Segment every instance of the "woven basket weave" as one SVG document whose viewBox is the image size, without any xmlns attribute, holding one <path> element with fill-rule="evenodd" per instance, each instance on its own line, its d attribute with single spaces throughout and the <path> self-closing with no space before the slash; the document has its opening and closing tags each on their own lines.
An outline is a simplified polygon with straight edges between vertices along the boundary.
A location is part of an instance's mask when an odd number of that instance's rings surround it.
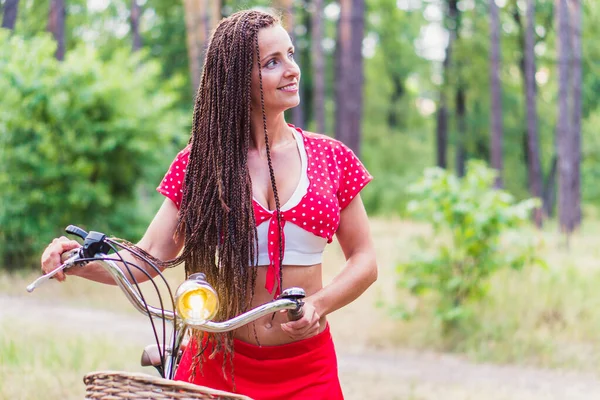
<svg viewBox="0 0 600 400">
<path fill-rule="evenodd" d="M 162 400 L 195 400 L 199 399 L 224 400 L 253 400 L 248 397 L 178 381 L 174 381 L 139 373 L 132 373 L 116 371 L 100 371 L 90 373 L 84 376 L 84 382 L 86 386 L 86 399 L 121 400 L 157 399 Z"/>
</svg>

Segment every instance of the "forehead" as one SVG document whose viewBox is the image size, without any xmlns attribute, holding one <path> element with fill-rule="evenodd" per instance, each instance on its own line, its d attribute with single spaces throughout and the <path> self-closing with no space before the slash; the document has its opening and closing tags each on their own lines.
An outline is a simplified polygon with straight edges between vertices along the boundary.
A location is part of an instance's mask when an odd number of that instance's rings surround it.
<svg viewBox="0 0 600 400">
<path fill-rule="evenodd" d="M 291 40 L 288 34 L 282 26 L 278 24 L 259 30 L 258 35 L 259 50 L 262 57 L 271 53 L 279 51 L 287 51 L 288 48 L 292 46 Z"/>
</svg>

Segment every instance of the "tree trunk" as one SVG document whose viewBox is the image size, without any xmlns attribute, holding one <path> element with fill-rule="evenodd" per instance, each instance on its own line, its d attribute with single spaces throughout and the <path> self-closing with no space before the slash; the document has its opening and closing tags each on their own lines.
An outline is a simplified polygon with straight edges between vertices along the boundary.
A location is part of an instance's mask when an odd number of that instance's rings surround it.
<svg viewBox="0 0 600 400">
<path fill-rule="evenodd" d="M 222 18 L 222 8 L 223 4 L 222 0 L 209 0 L 210 12 L 210 20 L 209 31 L 207 37 L 209 37 L 211 33 L 216 27 Z"/>
<path fill-rule="evenodd" d="M 4 7 L 4 12 L 2 22 L 2 27 L 7 29 L 14 30 L 15 25 L 18 11 L 19 0 L 6 0 Z"/>
<path fill-rule="evenodd" d="M 64 60 L 65 48 L 65 19 L 66 13 L 64 0 L 51 0 L 48 22 L 48 31 L 51 32 L 57 43 L 57 49 L 55 53 L 56 59 L 60 61 Z"/>
<path fill-rule="evenodd" d="M 456 90 L 456 103 L 457 125 L 456 155 L 456 172 L 459 177 L 465 176 L 465 142 L 467 132 L 466 113 L 466 95 L 463 83 L 459 83 L 458 87 Z"/>
<path fill-rule="evenodd" d="M 442 168 L 447 168 L 447 162 L 448 128 L 448 109 L 446 91 L 448 87 L 450 72 L 453 46 L 456 39 L 457 27 L 457 14 L 458 16 L 457 0 L 447 0 L 447 4 L 448 8 L 446 22 L 446 28 L 448 32 L 448 42 L 445 51 L 445 57 L 443 63 L 443 80 L 439 95 L 438 108 L 436 119 L 436 127 L 437 165 Z"/>
<path fill-rule="evenodd" d="M 131 0 L 130 25 L 132 37 L 132 52 L 135 52 L 142 48 L 142 43 L 141 36 L 139 30 L 139 26 L 141 14 L 141 8 L 139 4 L 138 5 L 138 0 Z"/>
<path fill-rule="evenodd" d="M 322 44 L 324 31 L 323 22 L 323 0 L 313 0 L 313 8 L 311 34 L 312 42 L 313 91 L 314 113 L 316 124 L 316 131 L 324 134 L 326 129 L 325 124 L 325 64 L 324 53 Z"/>
<path fill-rule="evenodd" d="M 186 30 L 190 75 L 190 79 L 192 87 L 192 91 L 195 95 L 199 87 L 201 78 L 203 61 L 207 37 L 207 23 L 208 17 L 206 0 L 184 0 Z"/>
<path fill-rule="evenodd" d="M 456 168 L 456 172 L 459 177 L 465 176 L 465 147 L 467 131 L 466 108 L 466 94 L 465 85 L 461 77 L 461 71 L 462 63 L 458 61 L 452 71 L 456 77 L 457 85 L 455 92 L 456 126 L 456 149 L 455 154 Z M 460 38 L 461 16 L 457 0 L 452 0 L 448 2 L 449 8 L 449 15 L 452 19 L 452 26 L 450 28 L 454 30 L 454 45 Z"/>
<path fill-rule="evenodd" d="M 501 188 L 503 185 L 502 175 L 503 171 L 503 148 L 502 105 L 502 96 L 500 76 L 500 31 L 499 10 L 494 0 L 489 0 L 490 8 L 490 34 L 491 39 L 490 48 L 490 65 L 491 97 L 491 166 L 498 171 L 498 175 L 495 184 L 496 188 Z"/>
<path fill-rule="evenodd" d="M 286 0 L 286 15 L 288 16 L 289 20 L 287 27 L 291 39 L 293 44 L 296 44 L 295 26 L 298 19 L 293 0 Z M 292 119 L 292 123 L 296 126 L 304 126 L 304 113 L 303 102 L 302 100 L 304 96 L 302 88 L 303 88 L 302 80 L 298 88 L 301 101 L 299 105 L 291 109 Z M 300 57 L 296 57 L 296 61 L 299 65 L 301 67 Z M 298 54 L 301 53 L 297 50 Z"/>
<path fill-rule="evenodd" d="M 571 20 L 571 41 L 570 46 L 572 50 L 571 66 L 572 82 L 572 92 L 571 94 L 572 104 L 571 130 L 573 147 L 572 146 L 573 176 L 573 184 L 572 225 L 574 229 L 580 226 L 582 218 L 581 209 L 581 174 L 580 170 L 581 160 L 581 135 L 582 113 L 582 45 L 581 41 L 582 27 L 582 19 L 581 0 L 569 0 L 569 4 Z"/>
<path fill-rule="evenodd" d="M 539 148 L 537 110 L 537 89 L 535 77 L 536 69 L 534 46 L 535 46 L 535 0 L 527 0 L 526 23 L 524 50 L 524 82 L 526 98 L 527 132 L 527 146 L 528 178 L 531 196 L 543 199 L 542 186 L 542 175 Z M 541 207 L 534 210 L 534 220 L 537 227 L 541 229 L 543 222 L 543 208 Z"/>
<path fill-rule="evenodd" d="M 288 33 L 293 44 L 296 44 L 295 27 L 297 16 L 293 0 L 274 0 L 274 6 L 282 15 L 282 24 Z M 299 92 L 301 103 L 297 106 L 291 109 L 291 115 L 292 123 L 297 126 L 304 126 L 303 99 L 302 80 L 299 87 Z M 300 65 L 301 64 L 300 57 L 300 50 L 297 48 L 295 61 Z"/>
<path fill-rule="evenodd" d="M 557 170 L 558 158 L 556 154 L 554 154 L 551 163 L 549 171 L 547 176 L 545 182 L 543 189 L 543 198 L 544 210 L 545 214 L 550 217 L 554 217 L 554 209 L 556 198 L 556 192 Z"/>
<path fill-rule="evenodd" d="M 364 19 L 365 5 L 364 0 L 340 0 L 340 18 L 338 24 L 338 47 L 336 53 L 336 117 L 335 136 L 347 145 L 359 156 L 360 152 L 361 126 L 362 110 L 363 84 L 364 79 L 363 74 L 362 44 L 364 33 Z"/>
<path fill-rule="evenodd" d="M 390 74 L 389 79 L 391 80 L 392 92 L 390 96 L 390 107 L 388 113 L 388 124 L 391 128 L 395 128 L 399 127 L 400 123 L 400 118 L 398 110 L 398 101 L 404 96 L 405 92 L 404 82 L 400 74 Z"/>
<path fill-rule="evenodd" d="M 438 108 L 436 118 L 436 142 L 437 166 L 445 169 L 447 166 L 447 146 L 448 116 L 446 96 L 444 92 L 444 88 L 442 87 L 438 103 Z"/>
<path fill-rule="evenodd" d="M 535 60 L 535 0 L 527 0 L 526 22 L 524 27 L 516 0 L 513 4 L 513 18 L 519 27 L 519 38 L 522 56 L 519 61 L 520 68 L 523 79 L 523 87 L 526 104 L 526 128 L 523 135 L 523 157 L 528 170 L 528 186 L 532 196 L 541 199 L 542 206 L 534 210 L 533 216 L 536 227 L 541 228 L 543 224 L 544 211 L 552 207 L 545 204 L 548 199 L 544 187 L 539 149 L 537 110 L 537 86 L 535 78 L 536 67 Z"/>
<path fill-rule="evenodd" d="M 559 194 L 558 192 L 559 220 L 561 231 L 569 234 L 576 228 L 574 223 L 576 180 L 575 162 L 576 152 L 573 139 L 573 132 L 571 128 L 569 96 L 570 88 L 569 76 L 570 56 L 569 12 L 566 0 L 556 0 L 557 34 L 558 74 L 559 82 L 558 97 L 557 142 Z"/>
</svg>

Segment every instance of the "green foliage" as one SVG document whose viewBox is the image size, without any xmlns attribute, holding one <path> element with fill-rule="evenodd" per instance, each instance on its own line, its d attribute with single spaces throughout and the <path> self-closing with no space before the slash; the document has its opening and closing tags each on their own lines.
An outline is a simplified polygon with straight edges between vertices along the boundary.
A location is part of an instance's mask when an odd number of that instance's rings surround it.
<svg viewBox="0 0 600 400">
<path fill-rule="evenodd" d="M 397 267 L 400 278 L 399 284 L 418 297 L 430 291 L 437 294 L 436 315 L 441 319 L 445 333 L 449 333 L 460 325 L 460 321 L 469 315 L 469 306 L 485 297 L 490 276 L 505 268 L 520 269 L 525 265 L 538 261 L 532 243 L 502 243 L 509 230 L 526 224 L 532 210 L 539 205 L 538 199 L 529 199 L 516 203 L 511 195 L 504 191 L 493 189 L 496 172 L 479 161 L 468 162 L 466 175 L 461 179 L 444 170 L 437 168 L 428 169 L 421 180 L 411 186 L 410 191 L 416 198 L 407 205 L 409 214 L 432 224 L 433 237 L 422 238 L 420 252 L 412 257 L 410 261 Z"/>
<path fill-rule="evenodd" d="M 109 61 L 101 61 L 94 49 L 79 47 L 67 53 L 66 61 L 59 63 L 54 58 L 55 43 L 46 35 L 26 40 L 17 35 L 10 36 L 6 30 L 0 32 L 0 164 L 0 202 L 3 206 L 0 216 L 0 264 L 11 270 L 35 262 L 45 244 L 69 223 L 73 223 L 127 237 L 133 240 L 140 235 L 145 223 L 136 194 L 142 189 L 139 183 L 144 180 L 155 186 L 174 152 L 170 149 L 181 146 L 185 125 L 181 113 L 173 110 L 177 82 L 161 83 L 159 65 L 143 61 L 143 54 L 130 55 L 128 50 L 117 50 Z"/>
</svg>

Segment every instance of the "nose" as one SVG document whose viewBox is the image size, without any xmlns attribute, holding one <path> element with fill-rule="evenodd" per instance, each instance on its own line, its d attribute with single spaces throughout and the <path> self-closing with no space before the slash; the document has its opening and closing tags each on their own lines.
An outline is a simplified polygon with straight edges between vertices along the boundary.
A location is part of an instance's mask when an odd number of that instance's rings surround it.
<svg viewBox="0 0 600 400">
<path fill-rule="evenodd" d="M 286 74 L 285 76 L 289 78 L 293 78 L 294 77 L 298 79 L 300 78 L 301 73 L 300 69 L 298 65 L 294 59 L 289 59 L 287 62 L 285 73 Z"/>
</svg>

